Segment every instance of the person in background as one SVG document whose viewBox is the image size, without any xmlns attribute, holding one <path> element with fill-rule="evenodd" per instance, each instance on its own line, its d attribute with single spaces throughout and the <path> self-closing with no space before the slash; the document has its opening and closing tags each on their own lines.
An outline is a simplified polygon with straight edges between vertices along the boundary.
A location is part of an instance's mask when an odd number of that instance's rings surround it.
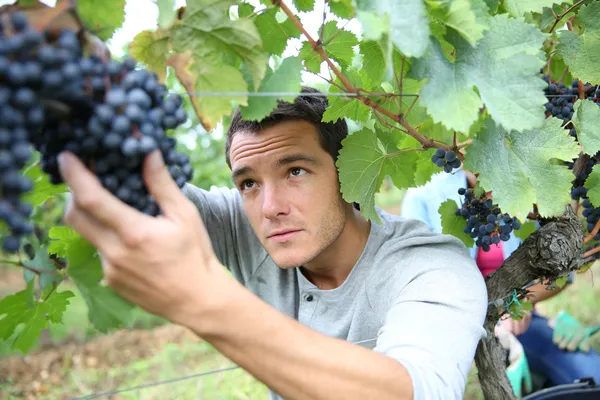
<svg viewBox="0 0 600 400">
<path fill-rule="evenodd" d="M 579 378 L 593 377 L 596 383 L 600 383 L 600 355 L 590 347 L 590 337 L 600 329 L 598 326 L 585 327 L 564 311 L 555 319 L 549 320 L 536 311 L 535 305 L 560 293 L 568 285 L 548 291 L 543 283 L 538 283 L 528 288 L 531 294 L 529 299 L 534 307 L 533 311 L 527 312 L 522 319 L 502 318 L 496 330 L 496 334 L 506 348 L 510 349 L 508 375 L 518 396 L 532 389 L 530 371 L 544 382 L 539 386 L 546 387 L 570 383 Z M 449 199 L 454 200 L 459 207 L 464 199 L 458 193 L 458 188 L 475 188 L 476 178 L 472 172 L 459 169 L 449 173 L 442 172 L 433 175 L 429 182 L 423 186 L 408 189 L 402 201 L 401 216 L 406 218 L 419 220 L 428 225 L 432 231 L 438 233 L 442 232 L 441 218 L 438 210 L 442 203 Z M 521 240 L 512 232 L 508 241 L 490 245 L 490 251 L 486 252 L 475 246 L 468 250 L 475 260 L 484 278 L 501 266 L 505 260 L 520 246 Z M 520 347 L 510 336 L 517 338 L 524 351 L 522 358 Z M 570 274 L 567 284 L 572 283 L 574 274 Z"/>
</svg>

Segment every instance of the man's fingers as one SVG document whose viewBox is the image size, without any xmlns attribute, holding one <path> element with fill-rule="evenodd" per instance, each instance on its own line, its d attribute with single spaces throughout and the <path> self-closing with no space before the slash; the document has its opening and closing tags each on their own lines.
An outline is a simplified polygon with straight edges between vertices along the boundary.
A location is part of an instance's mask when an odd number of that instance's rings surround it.
<svg viewBox="0 0 600 400">
<path fill-rule="evenodd" d="M 160 150 L 156 150 L 148 155 L 144 163 L 144 180 L 149 192 L 166 215 L 171 215 L 179 212 L 185 203 L 186 197 L 171 176 L 169 172 L 166 168 Z"/>
<path fill-rule="evenodd" d="M 77 157 L 72 154 L 64 151 L 59 157 L 59 167 L 63 179 L 70 189 L 73 199 L 77 207 L 81 209 L 108 227 L 113 229 L 119 234 L 127 229 L 135 226 L 139 226 L 143 214 L 129 206 L 105 189 L 97 178 Z"/>
</svg>

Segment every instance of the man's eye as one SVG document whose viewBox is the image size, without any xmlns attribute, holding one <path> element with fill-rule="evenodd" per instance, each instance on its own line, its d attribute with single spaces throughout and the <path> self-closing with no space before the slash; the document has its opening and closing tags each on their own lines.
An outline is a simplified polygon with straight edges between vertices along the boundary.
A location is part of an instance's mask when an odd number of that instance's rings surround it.
<svg viewBox="0 0 600 400">
<path fill-rule="evenodd" d="M 251 189 L 253 187 L 254 183 L 253 181 L 249 180 L 244 180 L 246 181 L 242 182 L 242 189 Z"/>
<path fill-rule="evenodd" d="M 290 173 L 294 176 L 298 176 L 302 175 L 307 172 L 304 169 L 300 168 L 292 168 L 290 171 Z"/>
</svg>

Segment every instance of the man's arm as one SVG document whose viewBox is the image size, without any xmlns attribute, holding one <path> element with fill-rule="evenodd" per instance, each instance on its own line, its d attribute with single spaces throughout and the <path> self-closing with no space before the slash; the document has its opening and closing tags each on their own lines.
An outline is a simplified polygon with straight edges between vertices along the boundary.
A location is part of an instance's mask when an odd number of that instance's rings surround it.
<svg viewBox="0 0 600 400">
<path fill-rule="evenodd" d="M 199 307 L 196 312 L 182 318 L 187 326 L 221 352 L 286 399 L 343 399 L 347 400 L 358 399 L 399 400 L 413 398 L 411 379 L 402 364 L 387 356 L 341 340 L 325 336 L 299 323 L 276 310 L 236 283 L 232 281 L 227 284 L 227 301 L 207 312 Z"/>
</svg>

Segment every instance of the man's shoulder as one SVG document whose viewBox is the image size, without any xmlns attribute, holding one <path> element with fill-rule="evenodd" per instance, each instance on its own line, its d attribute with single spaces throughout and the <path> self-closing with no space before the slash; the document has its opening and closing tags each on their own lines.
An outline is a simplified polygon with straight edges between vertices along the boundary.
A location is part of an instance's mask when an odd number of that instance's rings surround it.
<svg viewBox="0 0 600 400">
<path fill-rule="evenodd" d="M 413 277 L 426 275 L 431 276 L 436 275 L 441 279 L 450 275 L 457 275 L 469 279 L 479 280 L 481 276 L 476 264 L 464 243 L 454 236 L 434 232 L 423 222 L 394 215 L 378 209 L 382 222 L 380 226 L 375 226 L 377 239 L 374 244 L 372 258 L 374 265 L 379 266 L 373 270 L 374 280 L 395 278 L 402 281 L 415 279 Z"/>
</svg>

